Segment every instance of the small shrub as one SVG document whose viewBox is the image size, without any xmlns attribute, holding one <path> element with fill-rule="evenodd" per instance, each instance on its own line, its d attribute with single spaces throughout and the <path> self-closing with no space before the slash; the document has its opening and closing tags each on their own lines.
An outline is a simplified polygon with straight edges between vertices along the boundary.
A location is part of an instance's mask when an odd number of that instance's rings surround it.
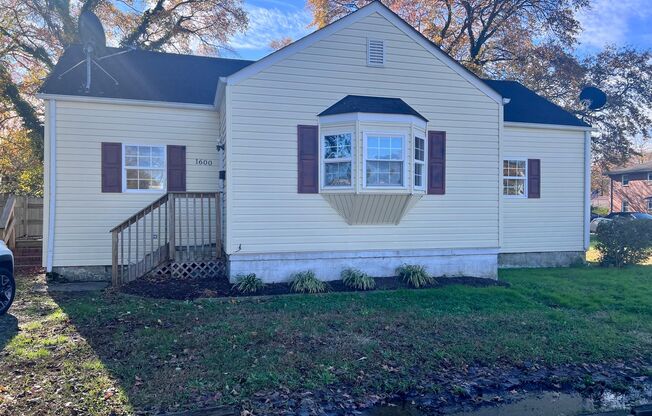
<svg viewBox="0 0 652 416">
<path fill-rule="evenodd" d="M 291 290 L 297 293 L 318 293 L 325 292 L 327 288 L 326 283 L 316 278 L 316 277 L 313 271 L 305 271 L 303 272 L 299 272 L 292 275 L 292 279 Z"/>
<path fill-rule="evenodd" d="M 598 240 L 596 247 L 600 254 L 600 266 L 609 266 L 622 267 L 626 265 L 639 263 L 647 259 L 652 255 L 652 220 L 635 220 L 623 218 L 617 218 L 613 220 L 602 222 L 598 227 L 596 234 Z"/>
<path fill-rule="evenodd" d="M 341 276 L 344 285 L 350 288 L 358 290 L 370 290 L 375 287 L 375 283 L 374 279 L 365 273 L 357 269 L 348 268 L 342 271 Z"/>
<path fill-rule="evenodd" d="M 428 275 L 424 267 L 420 265 L 412 265 L 404 264 L 397 268 L 396 272 L 400 278 L 410 285 L 416 288 L 422 287 L 428 285 L 435 283 L 436 279 L 433 277 Z"/>
<path fill-rule="evenodd" d="M 253 273 L 245 275 L 238 275 L 234 284 L 233 287 L 237 292 L 245 294 L 249 294 L 256 293 L 260 291 L 265 287 L 265 283 Z"/>
</svg>

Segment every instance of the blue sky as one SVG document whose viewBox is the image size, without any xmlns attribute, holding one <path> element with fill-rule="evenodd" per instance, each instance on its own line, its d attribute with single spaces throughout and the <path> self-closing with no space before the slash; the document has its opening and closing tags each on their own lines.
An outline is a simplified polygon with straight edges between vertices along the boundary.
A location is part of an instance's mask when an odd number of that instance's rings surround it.
<svg viewBox="0 0 652 416">
<path fill-rule="evenodd" d="M 584 30 L 580 38 L 580 52 L 589 53 L 598 50 L 607 44 L 630 45 L 640 48 L 652 48 L 652 0 L 592 0 L 593 6 L 579 15 Z M 268 45 L 270 41 L 288 36 L 295 40 L 300 38 L 311 32 L 313 28 L 308 27 L 312 17 L 305 6 L 305 0 L 245 0 L 245 6 L 250 18 L 250 26 L 247 33 L 235 37 L 231 43 L 233 51 L 222 53 L 226 56 L 247 59 L 258 59 L 272 52 Z"/>
</svg>

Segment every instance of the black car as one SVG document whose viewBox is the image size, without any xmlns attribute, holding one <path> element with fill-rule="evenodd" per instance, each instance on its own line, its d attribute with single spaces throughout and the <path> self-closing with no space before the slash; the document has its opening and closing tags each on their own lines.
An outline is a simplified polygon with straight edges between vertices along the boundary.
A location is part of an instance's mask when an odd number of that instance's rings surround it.
<svg viewBox="0 0 652 416">
<path fill-rule="evenodd" d="M 623 218 L 639 220 L 652 220 L 652 215 L 647 213 L 637 212 L 613 212 L 609 214 L 604 218 L 610 219 Z"/>
<path fill-rule="evenodd" d="M 13 302 L 15 294 L 15 281 L 13 276 L 14 266 L 14 259 L 13 254 L 3 241 L 0 240 L 0 315 L 5 314 Z"/>
</svg>

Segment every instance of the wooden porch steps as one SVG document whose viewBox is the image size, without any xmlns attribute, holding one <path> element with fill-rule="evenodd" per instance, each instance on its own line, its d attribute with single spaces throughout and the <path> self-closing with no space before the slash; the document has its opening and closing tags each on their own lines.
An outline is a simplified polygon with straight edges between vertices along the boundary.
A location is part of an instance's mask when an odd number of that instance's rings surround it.
<svg viewBox="0 0 652 416">
<path fill-rule="evenodd" d="M 16 268 L 38 267 L 42 266 L 42 239 L 16 239 L 16 246 L 14 250 L 14 260 Z"/>
</svg>

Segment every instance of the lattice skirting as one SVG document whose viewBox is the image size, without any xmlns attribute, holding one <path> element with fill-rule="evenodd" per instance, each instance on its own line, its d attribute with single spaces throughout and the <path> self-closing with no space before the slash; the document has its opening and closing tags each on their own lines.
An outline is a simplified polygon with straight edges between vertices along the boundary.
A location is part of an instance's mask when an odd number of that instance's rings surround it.
<svg viewBox="0 0 652 416">
<path fill-rule="evenodd" d="M 224 276 L 226 271 L 225 261 L 219 260 L 206 260 L 202 261 L 172 262 L 159 267 L 150 273 L 150 277 L 159 278 L 170 277 L 178 279 L 216 278 Z"/>
</svg>

